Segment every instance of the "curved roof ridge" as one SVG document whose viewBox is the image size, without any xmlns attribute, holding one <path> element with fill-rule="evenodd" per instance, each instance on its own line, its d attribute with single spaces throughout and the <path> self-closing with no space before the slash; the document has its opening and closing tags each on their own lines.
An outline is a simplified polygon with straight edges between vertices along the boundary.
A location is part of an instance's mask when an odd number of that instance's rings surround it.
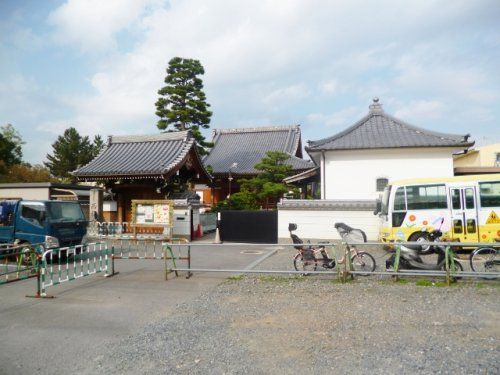
<svg viewBox="0 0 500 375">
<path fill-rule="evenodd" d="M 330 142 L 340 138 L 351 133 L 365 123 L 371 117 L 377 115 L 373 113 L 367 113 L 369 114 L 365 115 L 362 119 L 358 120 L 355 124 L 340 132 L 332 136 L 318 140 L 319 141 L 309 141 L 307 142 L 309 146 L 305 148 L 313 147 L 322 146 L 322 145 Z"/>
<path fill-rule="evenodd" d="M 374 104 L 370 105 L 370 112 L 353 125 L 342 131 L 330 137 L 324 138 L 317 141 L 309 141 L 305 151 L 348 150 L 363 149 L 392 148 L 431 147 L 470 147 L 475 143 L 469 140 L 470 134 L 458 134 L 444 133 L 426 129 L 410 124 L 384 112 L 378 102 L 378 99 L 374 99 Z"/>
<path fill-rule="evenodd" d="M 167 173 L 172 170 L 176 168 L 187 156 L 189 152 L 189 151 L 195 142 L 194 138 L 190 138 L 186 142 L 182 144 L 182 148 L 177 156 L 170 163 L 165 166 L 164 167 L 162 172 Z M 161 164 L 165 165 L 165 162 Z"/>
<path fill-rule="evenodd" d="M 291 130 L 296 130 L 300 129 L 300 124 L 296 124 L 294 125 L 282 125 L 258 127 L 238 128 L 228 128 L 214 129 L 214 133 L 222 134 L 243 133 L 263 132 L 280 131 L 288 130 L 293 129 Z"/>
<path fill-rule="evenodd" d="M 142 135 L 136 135 L 114 136 L 108 136 L 108 143 L 123 143 L 146 142 L 164 141 L 175 140 L 181 140 L 188 137 L 191 132 L 188 130 L 183 131 L 164 132 L 158 134 Z"/>
<path fill-rule="evenodd" d="M 200 159 L 195 139 L 190 130 L 185 131 L 164 133 L 152 136 L 140 136 L 110 137 L 108 145 L 89 163 L 73 172 L 73 174 L 80 179 L 90 180 L 122 177 L 133 178 L 164 178 L 179 169 L 188 158 L 192 149 L 194 148 L 196 163 L 201 165 L 201 170 L 208 178 L 212 178 Z"/>
<path fill-rule="evenodd" d="M 439 137 L 441 139 L 447 139 L 451 141 L 464 140 L 467 134 L 463 135 L 448 133 L 444 133 L 438 132 L 431 130 L 425 129 L 411 124 L 405 121 L 399 119 L 389 114 L 384 113 L 379 115 L 384 116 L 400 126 L 404 126 L 413 130 L 420 134 L 427 134 L 433 136 Z"/>
</svg>

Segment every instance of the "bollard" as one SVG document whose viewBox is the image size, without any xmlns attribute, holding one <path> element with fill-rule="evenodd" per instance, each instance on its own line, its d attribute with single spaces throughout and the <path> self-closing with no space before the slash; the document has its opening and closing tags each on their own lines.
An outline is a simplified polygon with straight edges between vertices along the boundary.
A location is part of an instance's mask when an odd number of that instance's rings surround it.
<svg viewBox="0 0 500 375">
<path fill-rule="evenodd" d="M 215 244 L 221 244 L 222 242 L 220 238 L 220 234 L 219 229 L 217 226 L 216 231 L 215 238 L 213 242 Z"/>
<path fill-rule="evenodd" d="M 188 246 L 188 255 L 187 259 L 188 263 L 188 270 L 189 270 L 186 276 L 186 279 L 189 279 L 192 275 L 191 270 L 190 272 L 191 266 L 191 246 Z"/>
</svg>

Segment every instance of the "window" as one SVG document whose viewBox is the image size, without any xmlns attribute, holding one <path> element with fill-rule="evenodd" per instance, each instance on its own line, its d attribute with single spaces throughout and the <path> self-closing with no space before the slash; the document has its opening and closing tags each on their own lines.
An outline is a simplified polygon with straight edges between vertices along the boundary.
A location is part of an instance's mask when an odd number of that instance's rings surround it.
<svg viewBox="0 0 500 375">
<path fill-rule="evenodd" d="M 447 201 L 445 185 L 426 185 L 408 186 L 406 187 L 407 201 L 407 206 L 408 210 L 437 209 L 447 208 Z"/>
<path fill-rule="evenodd" d="M 479 182 L 481 208 L 482 207 L 500 207 L 500 181 L 494 181 L 490 182 Z"/>
<path fill-rule="evenodd" d="M 78 203 L 62 202 L 57 202 L 53 201 L 48 203 L 49 217 L 50 221 L 54 222 L 59 221 L 72 221 L 85 220 L 83 213 L 79 204 Z"/>
<path fill-rule="evenodd" d="M 21 215 L 24 219 L 32 224 L 39 226 L 43 226 L 45 219 L 45 207 L 43 203 L 23 203 L 21 209 Z"/>
<path fill-rule="evenodd" d="M 465 203 L 466 209 L 473 209 L 475 208 L 474 199 L 474 191 L 472 188 L 468 188 L 466 189 L 465 190 Z"/>
<path fill-rule="evenodd" d="M 452 208 L 458 210 L 462 208 L 461 203 L 460 194 L 460 190 L 458 189 L 452 189 L 451 200 L 452 198 Z"/>
<path fill-rule="evenodd" d="M 378 192 L 382 192 L 388 184 L 388 179 L 386 178 L 377 178 L 376 183 L 376 191 Z"/>
<path fill-rule="evenodd" d="M 394 211 L 404 211 L 406 210 L 405 197 L 405 192 L 404 187 L 399 187 L 396 191 L 394 201 Z"/>
<path fill-rule="evenodd" d="M 383 215 L 387 215 L 389 211 L 389 199 L 390 197 L 391 187 L 389 184 L 384 190 L 384 192 L 381 204 L 381 214 Z"/>
</svg>

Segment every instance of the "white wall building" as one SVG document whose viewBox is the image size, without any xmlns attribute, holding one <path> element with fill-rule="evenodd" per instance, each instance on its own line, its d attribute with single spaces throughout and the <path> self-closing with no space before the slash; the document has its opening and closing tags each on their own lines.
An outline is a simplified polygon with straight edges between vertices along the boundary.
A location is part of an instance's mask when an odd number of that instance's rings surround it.
<svg viewBox="0 0 500 375">
<path fill-rule="evenodd" d="M 337 221 L 342 221 L 351 226 L 360 228 L 366 231 L 370 239 L 376 240 L 378 232 L 378 217 L 372 214 L 375 202 L 389 181 L 411 178 L 426 177 L 453 177 L 453 153 L 466 149 L 474 144 L 468 140 L 469 135 L 445 134 L 416 127 L 385 113 L 378 99 L 374 99 L 367 115 L 347 129 L 333 136 L 316 141 L 309 141 L 306 149 L 316 165 L 320 166 L 321 198 L 329 203 L 325 205 L 317 201 L 289 202 L 283 201 L 279 208 L 279 238 L 288 237 L 288 221 L 296 222 L 299 229 L 315 226 L 315 230 L 309 230 L 302 235 L 307 238 L 332 238 L 333 223 Z"/>
</svg>

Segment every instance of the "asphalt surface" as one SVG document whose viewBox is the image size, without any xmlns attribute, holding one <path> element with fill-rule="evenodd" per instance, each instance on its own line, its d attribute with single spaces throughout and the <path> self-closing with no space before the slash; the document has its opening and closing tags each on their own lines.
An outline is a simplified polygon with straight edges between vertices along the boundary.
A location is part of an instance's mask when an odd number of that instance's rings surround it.
<svg viewBox="0 0 500 375">
<path fill-rule="evenodd" d="M 210 290 L 225 280 L 230 274 L 205 273 L 187 280 L 184 273 L 165 281 L 164 264 L 163 260 L 116 260 L 115 267 L 119 274 L 108 278 L 101 273 L 47 288 L 47 293 L 56 298 L 50 299 L 26 298 L 36 293 L 36 279 L 30 279 L 0 286 L 0 374 L 70 374 L 76 368 L 85 368 L 87 362 L 103 354 L 107 346 L 139 331 L 147 324 L 175 313 L 178 305 L 189 301 Z M 245 268 L 263 254 L 241 254 L 244 248 L 227 248 L 218 250 L 209 247 L 192 250 L 193 267 L 203 266 L 233 268 Z M 178 266 L 187 265 L 181 261 Z"/>
</svg>

